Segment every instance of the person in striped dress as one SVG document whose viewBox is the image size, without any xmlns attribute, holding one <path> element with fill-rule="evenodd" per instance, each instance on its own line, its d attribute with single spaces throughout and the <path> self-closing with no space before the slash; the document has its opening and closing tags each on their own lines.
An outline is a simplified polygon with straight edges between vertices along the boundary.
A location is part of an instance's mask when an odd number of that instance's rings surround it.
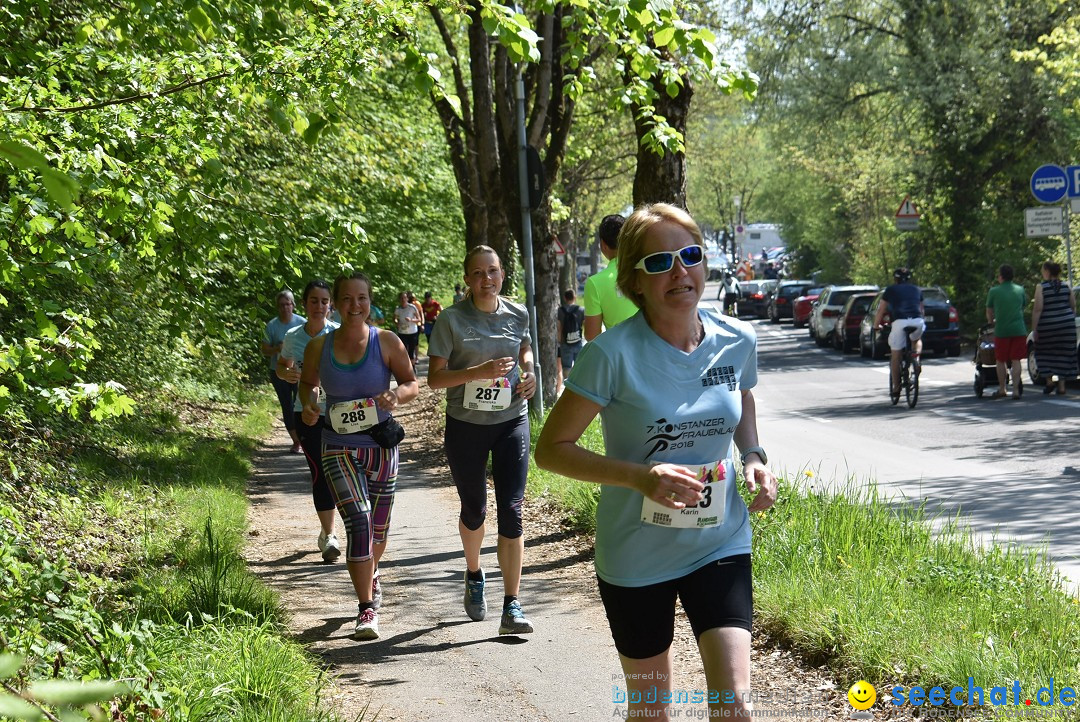
<svg viewBox="0 0 1080 722">
<path fill-rule="evenodd" d="M 1061 265 L 1053 262 L 1045 262 L 1042 266 L 1043 282 L 1036 288 L 1032 318 L 1036 367 L 1047 383 L 1042 393 L 1049 394 L 1053 392 L 1056 378 L 1057 394 L 1065 395 L 1065 381 L 1078 375 L 1077 338 L 1075 321 L 1076 311 L 1076 301 L 1069 286 L 1060 280 Z"/>
</svg>

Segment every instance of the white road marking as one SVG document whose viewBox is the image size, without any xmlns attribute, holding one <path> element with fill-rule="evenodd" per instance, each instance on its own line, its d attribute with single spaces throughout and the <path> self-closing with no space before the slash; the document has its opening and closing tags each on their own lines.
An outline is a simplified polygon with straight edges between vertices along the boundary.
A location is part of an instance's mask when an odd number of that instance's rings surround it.
<svg viewBox="0 0 1080 722">
<path fill-rule="evenodd" d="M 795 411 L 785 411 L 784 414 L 804 418 L 821 423 L 832 423 L 832 420 Z"/>
<path fill-rule="evenodd" d="M 984 423 L 989 421 L 991 419 L 964 412 L 950 410 L 932 409 L 931 413 L 944 417 L 957 418 L 978 423 Z"/>
<path fill-rule="evenodd" d="M 1050 399 L 1045 401 L 1045 403 L 1053 404 L 1063 406 L 1074 409 L 1080 406 L 1076 401 L 1060 400 L 1056 399 Z"/>
</svg>

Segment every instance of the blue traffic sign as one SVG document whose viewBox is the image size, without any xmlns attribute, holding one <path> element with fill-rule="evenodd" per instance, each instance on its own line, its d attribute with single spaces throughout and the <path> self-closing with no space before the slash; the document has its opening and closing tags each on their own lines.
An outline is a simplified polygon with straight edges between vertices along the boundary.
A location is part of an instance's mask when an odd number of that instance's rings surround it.
<svg viewBox="0 0 1080 722">
<path fill-rule="evenodd" d="M 1057 203 L 1065 197 L 1068 189 L 1068 180 L 1065 171 L 1059 166 L 1055 164 L 1043 164 L 1031 176 L 1030 186 L 1033 195 L 1039 202 L 1047 204 Z"/>
<path fill-rule="evenodd" d="M 1067 181 L 1068 179 L 1067 192 L 1068 198 L 1076 198 L 1080 197 L 1080 164 L 1066 167 Z"/>
</svg>

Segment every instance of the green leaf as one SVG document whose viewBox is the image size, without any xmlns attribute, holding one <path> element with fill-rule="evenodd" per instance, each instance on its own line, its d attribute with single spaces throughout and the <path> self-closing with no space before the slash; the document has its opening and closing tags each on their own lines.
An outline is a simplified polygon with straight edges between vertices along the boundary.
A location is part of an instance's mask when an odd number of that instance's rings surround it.
<svg viewBox="0 0 1080 722">
<path fill-rule="evenodd" d="M 668 26 L 657 31 L 654 35 L 654 42 L 657 47 L 663 47 L 668 45 L 673 39 L 675 35 L 675 28 L 672 26 Z"/>
<path fill-rule="evenodd" d="M 130 688 L 124 683 L 109 681 L 96 681 L 84 682 L 65 680 L 45 680 L 32 683 L 28 692 L 34 699 L 50 705 L 67 706 L 80 706 L 105 701 L 130 692 Z"/>
<path fill-rule="evenodd" d="M 71 210 L 74 199 L 77 199 L 80 187 L 78 183 L 67 174 L 52 168 L 44 168 L 42 172 L 42 179 L 49 195 L 52 200 L 66 210 Z"/>
<path fill-rule="evenodd" d="M 0 679 L 5 679 L 11 677 L 21 668 L 25 661 L 25 658 L 19 655 L 9 654 L 0 654 Z"/>
<path fill-rule="evenodd" d="M 0 144 L 0 157 L 4 158 L 14 166 L 21 169 L 44 168 L 50 167 L 44 156 L 32 148 L 14 141 L 7 141 Z"/>
<path fill-rule="evenodd" d="M 25 720 L 35 722 L 43 718 L 43 714 L 40 710 L 21 699 L 12 695 L 0 692 L 0 717 L 18 720 Z"/>
<path fill-rule="evenodd" d="M 270 115 L 273 122 L 283 133 L 288 134 L 292 132 L 293 128 L 289 119 L 285 113 L 279 108 L 273 105 L 270 109 Z"/>
<path fill-rule="evenodd" d="M 202 7 L 197 5 L 189 10 L 187 14 L 189 20 L 204 39 L 213 35 L 213 24 L 210 18 Z"/>
<path fill-rule="evenodd" d="M 309 116 L 309 125 L 303 133 L 303 137 L 306 142 L 313 145 L 317 142 L 322 131 L 327 127 L 328 123 L 327 119 L 319 115 Z"/>
</svg>

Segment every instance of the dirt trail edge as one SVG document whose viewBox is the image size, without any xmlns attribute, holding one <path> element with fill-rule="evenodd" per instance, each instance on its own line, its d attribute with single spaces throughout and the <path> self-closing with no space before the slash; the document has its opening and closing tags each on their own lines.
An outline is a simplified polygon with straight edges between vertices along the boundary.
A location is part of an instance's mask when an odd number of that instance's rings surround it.
<svg viewBox="0 0 1080 722">
<path fill-rule="evenodd" d="M 311 501 L 309 476 L 302 456 L 287 453 L 289 439 L 281 427 L 256 455 L 249 490 L 251 524 L 246 554 L 251 569 L 281 594 L 296 638 L 323 659 L 337 680 L 334 702 L 351 719 L 370 704 L 366 719 L 393 720 L 605 720 L 624 715 L 626 706 L 612 700 L 626 688 L 595 586 L 590 541 L 562 529 L 555 512 L 541 502 L 525 504 L 526 553 L 521 600 L 537 632 L 519 637 L 497 635 L 503 588 L 495 557 L 493 517 L 481 559 L 488 576 L 488 618 L 480 623 L 467 619 L 462 606 L 464 562 L 457 530 L 458 500 L 444 462 L 438 396 L 423 384 L 420 397 L 397 416 L 409 433 L 401 448 L 401 465 L 388 548 L 380 566 L 384 595 L 379 617 L 381 639 L 361 643 L 351 639 L 357 606 L 344 563 L 324 564 L 315 546 L 318 528 Z M 819 701 L 834 685 L 822 671 L 799 666 L 787 653 L 774 649 L 754 649 L 752 675 L 758 709 L 770 709 L 769 719 L 844 719 L 843 691 L 826 704 Z M 689 626 L 681 618 L 675 644 L 675 690 L 704 690 L 705 683 Z M 708 713 L 705 703 L 681 702 L 673 706 L 671 719 L 703 719 Z"/>
</svg>

